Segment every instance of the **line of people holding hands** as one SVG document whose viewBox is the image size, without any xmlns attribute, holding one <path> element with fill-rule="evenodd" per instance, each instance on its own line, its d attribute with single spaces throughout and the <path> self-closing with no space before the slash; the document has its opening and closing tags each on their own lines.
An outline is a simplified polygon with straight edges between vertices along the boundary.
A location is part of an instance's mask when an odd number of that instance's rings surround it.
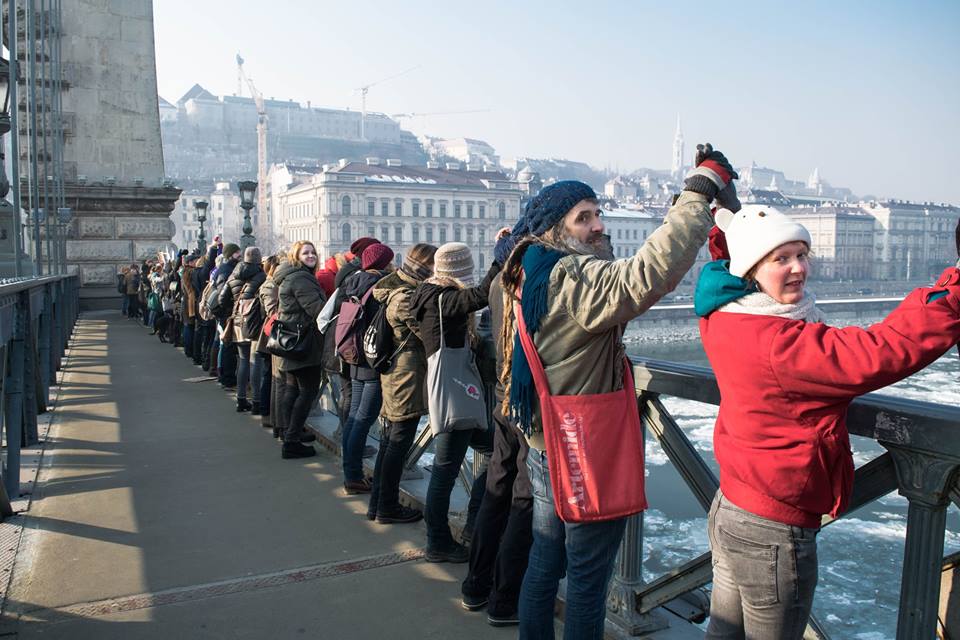
<svg viewBox="0 0 960 640">
<path fill-rule="evenodd" d="M 606 594 L 628 517 L 645 509 L 643 453 L 631 373 L 623 342 L 625 326 L 677 286 L 707 241 L 714 259 L 701 271 L 694 298 L 702 339 L 722 395 L 713 440 L 721 481 L 707 520 L 714 570 L 708 638 L 802 639 L 817 583 L 817 536 L 823 516 L 840 516 L 850 503 L 854 465 L 844 417 L 852 399 L 907 377 L 938 359 L 960 341 L 960 269 L 947 268 L 932 286 L 913 291 L 883 321 L 866 328 L 831 328 L 809 289 L 811 236 L 805 227 L 771 206 L 740 206 L 734 181 L 738 176 L 724 154 L 699 144 L 694 168 L 664 222 L 632 257 L 614 260 L 596 193 L 585 183 L 565 180 L 548 185 L 528 202 L 516 226 L 498 233 L 492 266 L 478 279 L 471 248 L 461 243 L 415 245 L 398 261 L 389 245 L 363 237 L 321 264 L 314 243 L 297 240 L 285 254 L 262 259 L 259 249 L 212 245 L 206 256 L 186 255 L 167 295 L 180 303 L 183 331 L 173 331 L 195 362 L 214 361 L 224 386 L 237 388 L 237 411 L 254 410 L 282 441 L 285 459 L 315 456 L 305 424 L 326 380 L 337 398 L 345 495 L 369 494 L 368 519 L 388 526 L 426 519 L 428 562 L 470 563 L 460 602 L 469 611 L 485 610 L 492 625 L 519 625 L 520 638 L 554 638 L 554 605 L 560 580 L 566 576 L 564 638 L 603 638 Z M 435 452 L 424 512 L 399 503 L 403 463 L 425 416 L 433 433 Z M 451 492 L 469 447 L 490 457 L 486 471 L 474 482 L 463 541 L 454 540 L 447 518 Z M 383 426 L 372 477 L 366 477 L 362 463 L 369 430 L 379 417 Z"/>
</svg>

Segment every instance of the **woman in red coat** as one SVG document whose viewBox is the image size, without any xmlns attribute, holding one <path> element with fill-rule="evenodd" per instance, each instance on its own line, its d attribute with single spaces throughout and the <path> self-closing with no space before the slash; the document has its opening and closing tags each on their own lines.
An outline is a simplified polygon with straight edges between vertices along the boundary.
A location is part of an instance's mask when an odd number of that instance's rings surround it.
<svg viewBox="0 0 960 640">
<path fill-rule="evenodd" d="M 714 433 L 714 450 L 720 469 L 720 487 L 708 516 L 714 575 L 710 623 L 706 638 L 801 639 L 808 619 L 817 581 L 816 537 L 823 514 L 837 516 L 847 509 L 855 473 L 845 420 L 848 406 L 855 397 L 899 381 L 932 363 L 960 340 L 960 270 L 948 268 L 933 287 L 916 289 L 883 321 L 868 328 L 826 326 L 813 296 L 804 289 L 809 270 L 810 235 L 804 227 L 773 208 L 753 205 L 733 214 L 723 209 L 717 213 L 717 225 L 723 230 L 730 260 L 717 260 L 705 266 L 698 282 L 695 300 L 703 343 L 722 396 Z M 724 245 L 722 234 L 711 242 L 712 251 Z"/>
</svg>

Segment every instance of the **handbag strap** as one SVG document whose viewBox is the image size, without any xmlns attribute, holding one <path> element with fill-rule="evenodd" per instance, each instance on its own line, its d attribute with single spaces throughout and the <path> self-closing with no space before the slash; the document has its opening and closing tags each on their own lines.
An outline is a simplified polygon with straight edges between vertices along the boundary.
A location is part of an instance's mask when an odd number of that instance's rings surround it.
<svg viewBox="0 0 960 640">
<path fill-rule="evenodd" d="M 534 379 L 535 386 L 550 396 L 549 382 L 532 337 L 528 334 L 525 322 L 523 318 L 522 309 L 520 302 L 515 302 L 514 309 L 517 325 L 517 330 L 520 335 L 520 340 Z M 623 385 L 624 390 L 632 390 L 634 385 L 629 359 L 624 356 Z"/>
<path fill-rule="evenodd" d="M 440 293 L 439 297 L 438 306 L 439 325 L 440 331 L 440 343 L 439 347 L 441 350 L 445 348 L 445 344 L 443 324 L 442 309 L 442 299 L 443 293 Z"/>
</svg>

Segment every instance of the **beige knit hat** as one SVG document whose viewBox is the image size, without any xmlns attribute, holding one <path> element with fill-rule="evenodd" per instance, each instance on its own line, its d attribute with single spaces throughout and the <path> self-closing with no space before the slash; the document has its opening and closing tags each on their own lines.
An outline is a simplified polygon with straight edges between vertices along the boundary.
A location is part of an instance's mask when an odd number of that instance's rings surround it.
<svg viewBox="0 0 960 640">
<path fill-rule="evenodd" d="M 439 247 L 434 257 L 434 276 L 453 278 L 468 286 L 473 285 L 474 263 L 472 253 L 466 244 L 459 242 L 450 242 Z"/>
</svg>

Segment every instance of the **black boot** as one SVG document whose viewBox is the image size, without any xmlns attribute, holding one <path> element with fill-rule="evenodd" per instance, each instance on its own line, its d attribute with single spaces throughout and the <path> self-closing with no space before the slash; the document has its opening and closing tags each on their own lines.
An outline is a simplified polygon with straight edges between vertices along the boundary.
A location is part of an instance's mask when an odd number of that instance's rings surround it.
<svg viewBox="0 0 960 640">
<path fill-rule="evenodd" d="M 243 412 L 250 411 L 253 405 L 245 399 L 237 399 L 237 405 L 236 412 Z"/>
<path fill-rule="evenodd" d="M 282 459 L 288 459 L 305 458 L 315 456 L 317 451 L 311 446 L 305 445 L 299 442 L 284 442 L 282 449 Z"/>
<path fill-rule="evenodd" d="M 261 415 L 260 407 L 260 403 L 256 402 L 252 402 L 251 409 L 251 415 L 257 416 Z"/>
</svg>

